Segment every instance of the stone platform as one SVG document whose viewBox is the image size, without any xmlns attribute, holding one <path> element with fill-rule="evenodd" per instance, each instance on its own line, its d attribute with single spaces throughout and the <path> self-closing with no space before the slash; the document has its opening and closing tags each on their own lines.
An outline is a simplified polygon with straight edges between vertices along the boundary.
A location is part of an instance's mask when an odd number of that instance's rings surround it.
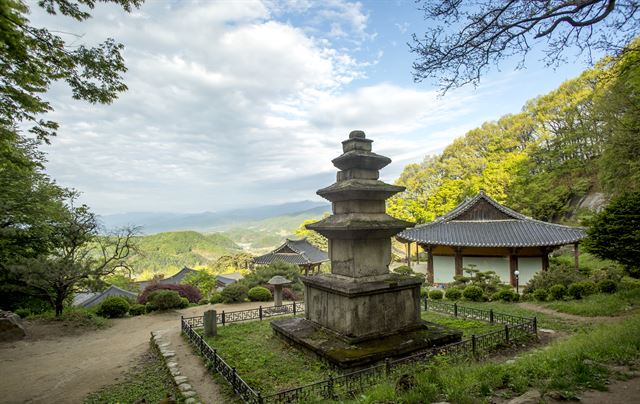
<svg viewBox="0 0 640 404">
<path fill-rule="evenodd" d="M 316 323 L 303 318 L 290 318 L 281 320 L 272 321 L 271 325 L 276 335 L 295 346 L 303 347 L 341 368 L 352 368 L 366 366 L 387 358 L 394 358 L 408 355 L 415 352 L 459 341 L 462 339 L 462 332 L 429 322 L 422 321 L 418 327 L 389 335 L 351 343 L 346 342 L 340 335 Z"/>
</svg>

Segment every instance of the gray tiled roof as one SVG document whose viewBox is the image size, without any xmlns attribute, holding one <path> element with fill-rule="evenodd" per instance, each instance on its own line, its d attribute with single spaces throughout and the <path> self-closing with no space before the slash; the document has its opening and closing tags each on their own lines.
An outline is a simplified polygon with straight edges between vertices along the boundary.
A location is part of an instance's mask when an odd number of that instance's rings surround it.
<svg viewBox="0 0 640 404">
<path fill-rule="evenodd" d="M 170 277 L 161 279 L 156 281 L 143 281 L 133 282 L 142 290 L 151 283 L 154 282 L 161 284 L 180 284 L 184 278 L 188 275 L 192 273 L 197 273 L 197 271 L 193 269 L 187 267 L 183 267 L 180 271 Z"/>
<path fill-rule="evenodd" d="M 133 292 L 128 291 L 120 288 L 112 284 L 110 287 L 99 293 L 95 293 L 90 297 L 76 303 L 77 306 L 86 307 L 91 307 L 96 305 L 100 303 L 108 297 L 114 296 L 118 296 L 133 300 L 137 299 L 138 294 Z"/>
<path fill-rule="evenodd" d="M 585 232 L 583 228 L 566 226 L 535 220 L 501 205 L 482 192 L 477 195 L 461 203 L 448 213 L 436 219 L 432 222 L 404 231 L 397 236 L 402 241 L 409 241 L 429 245 L 489 247 L 518 247 L 555 246 L 574 243 L 585 237 Z M 483 202 L 489 203 L 483 206 L 484 211 L 476 214 L 474 220 L 467 219 L 475 215 L 469 214 Z"/>
<path fill-rule="evenodd" d="M 287 239 L 284 244 L 267 254 L 255 258 L 254 261 L 257 264 L 268 264 L 279 260 L 298 265 L 304 265 L 317 264 L 328 260 L 328 256 L 326 252 L 319 249 L 308 242 L 306 238 L 299 240 L 293 240 Z"/>
</svg>

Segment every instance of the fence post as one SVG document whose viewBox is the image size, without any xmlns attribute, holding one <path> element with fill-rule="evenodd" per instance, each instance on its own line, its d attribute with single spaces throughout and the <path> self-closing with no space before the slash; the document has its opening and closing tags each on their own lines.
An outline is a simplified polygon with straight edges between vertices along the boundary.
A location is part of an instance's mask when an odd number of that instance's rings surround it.
<svg viewBox="0 0 640 404">
<path fill-rule="evenodd" d="M 490 323 L 493 324 L 494 322 L 494 314 L 493 309 L 490 309 Z"/>
<path fill-rule="evenodd" d="M 509 325 L 507 324 L 505 324 L 505 337 L 507 344 L 509 341 Z"/>
<path fill-rule="evenodd" d="M 232 367 L 232 386 L 234 391 L 237 392 L 238 390 L 236 385 L 237 375 L 236 368 L 234 367 Z"/>
<path fill-rule="evenodd" d="M 222 314 L 222 324 L 224 327 L 225 323 L 225 312 L 223 309 Z"/>
<path fill-rule="evenodd" d="M 471 338 L 472 342 L 472 352 L 475 357 L 477 353 L 477 342 L 475 334 L 472 334 Z"/>
<path fill-rule="evenodd" d="M 257 400 L 258 404 L 263 404 L 264 402 L 263 398 L 260 391 L 258 391 L 257 394 Z"/>
<path fill-rule="evenodd" d="M 259 307 L 259 318 L 261 322 L 263 318 L 263 310 L 261 304 Z"/>
<path fill-rule="evenodd" d="M 389 358 L 385 358 L 385 375 L 388 376 L 390 375 L 391 371 L 391 362 Z"/>
<path fill-rule="evenodd" d="M 537 334 L 537 317 L 534 317 L 533 320 L 533 328 L 534 334 L 538 335 Z"/>
<path fill-rule="evenodd" d="M 327 399 L 333 399 L 334 395 L 333 388 L 334 382 L 333 377 L 334 376 L 330 375 L 328 380 L 327 387 L 327 391 L 328 395 Z"/>
<path fill-rule="evenodd" d="M 457 317 L 458 315 L 458 308 L 457 303 L 458 302 L 454 303 L 454 317 Z"/>
<path fill-rule="evenodd" d="M 293 314 L 295 317 L 296 313 L 296 303 L 294 299 L 293 304 Z"/>
<path fill-rule="evenodd" d="M 427 311 L 428 311 L 428 300 L 426 296 L 424 299 L 424 310 Z"/>
</svg>

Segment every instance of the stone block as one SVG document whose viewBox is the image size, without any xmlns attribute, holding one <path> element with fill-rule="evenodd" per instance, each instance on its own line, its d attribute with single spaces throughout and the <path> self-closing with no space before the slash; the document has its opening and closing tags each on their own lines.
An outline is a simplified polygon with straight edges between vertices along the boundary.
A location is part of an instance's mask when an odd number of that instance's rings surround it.
<svg viewBox="0 0 640 404">
<path fill-rule="evenodd" d="M 19 340 L 25 337 L 26 333 L 20 321 L 20 317 L 12 312 L 4 311 L 0 311 L 0 341 L 14 341 Z"/>
<path fill-rule="evenodd" d="M 383 239 L 337 239 L 329 240 L 329 254 L 332 264 L 332 273 L 355 278 L 387 274 L 389 272 L 388 267 L 391 261 L 391 240 L 387 238 Z"/>
</svg>

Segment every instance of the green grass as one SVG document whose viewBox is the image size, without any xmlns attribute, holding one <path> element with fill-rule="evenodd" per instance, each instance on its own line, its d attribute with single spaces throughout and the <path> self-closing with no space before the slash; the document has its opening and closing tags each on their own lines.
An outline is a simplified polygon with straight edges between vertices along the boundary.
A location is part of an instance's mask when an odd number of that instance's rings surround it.
<svg viewBox="0 0 640 404">
<path fill-rule="evenodd" d="M 413 379 L 416 386 L 409 391 L 398 393 L 396 389 L 395 381 L 382 383 L 364 393 L 357 401 L 361 403 L 388 402 L 416 403 L 442 401 L 462 404 L 491 401 L 491 396 L 498 392 L 508 397 L 521 394 L 531 388 L 538 388 L 541 392 L 556 391 L 568 398 L 574 398 L 582 387 L 605 390 L 608 378 L 612 376 L 610 370 L 602 364 L 631 364 L 640 357 L 640 316 L 635 316 L 626 320 L 614 324 L 600 325 L 588 330 L 558 341 L 544 349 L 539 349 L 517 359 L 512 363 L 476 363 L 448 364 L 443 361 L 437 361 L 415 367 L 409 377 Z"/>
<path fill-rule="evenodd" d="M 455 318 L 433 312 L 422 312 L 421 319 L 432 322 L 463 331 L 463 338 L 469 338 L 472 334 L 479 335 L 503 328 L 503 325 L 494 325 L 484 322 L 473 320 L 467 320 L 460 318 Z"/>
<path fill-rule="evenodd" d="M 178 396 L 170 375 L 164 364 L 163 360 L 155 349 L 151 349 L 142 356 L 139 364 L 125 375 L 125 381 L 121 383 L 105 387 L 97 392 L 93 393 L 86 397 L 85 404 L 110 403 L 133 403 L 138 401 L 144 399 L 146 403 L 157 403 L 169 396 L 178 397 L 178 402 L 182 402 L 181 398 Z"/>
<path fill-rule="evenodd" d="M 319 359 L 292 347 L 274 336 L 269 321 L 253 322 L 232 324 L 222 327 L 218 327 L 218 336 L 207 338 L 209 345 L 217 350 L 224 360 L 231 366 L 235 366 L 239 375 L 251 386 L 265 394 L 274 393 L 278 391 L 325 379 L 332 373 L 337 374 L 329 366 Z"/>
<path fill-rule="evenodd" d="M 557 311 L 575 315 L 591 317 L 594 316 L 616 316 L 624 314 L 635 308 L 640 307 L 640 289 L 618 292 L 614 294 L 600 294 L 592 295 L 580 300 L 560 301 L 553 302 L 546 304 L 546 306 Z"/>
<path fill-rule="evenodd" d="M 538 327 L 553 330 L 567 332 L 576 332 L 590 325 L 574 321 L 560 318 L 555 316 L 524 308 L 519 303 L 495 302 L 477 302 L 461 301 L 457 303 L 462 306 L 472 307 L 487 310 L 492 309 L 497 312 L 524 317 L 536 317 L 538 322 Z"/>
<path fill-rule="evenodd" d="M 96 310 L 76 307 L 66 307 L 60 316 L 56 318 L 54 310 L 52 310 L 39 314 L 33 314 L 28 316 L 27 319 L 54 322 L 58 322 L 74 328 L 101 329 L 110 326 L 109 320 L 97 315 L 95 311 Z"/>
</svg>

